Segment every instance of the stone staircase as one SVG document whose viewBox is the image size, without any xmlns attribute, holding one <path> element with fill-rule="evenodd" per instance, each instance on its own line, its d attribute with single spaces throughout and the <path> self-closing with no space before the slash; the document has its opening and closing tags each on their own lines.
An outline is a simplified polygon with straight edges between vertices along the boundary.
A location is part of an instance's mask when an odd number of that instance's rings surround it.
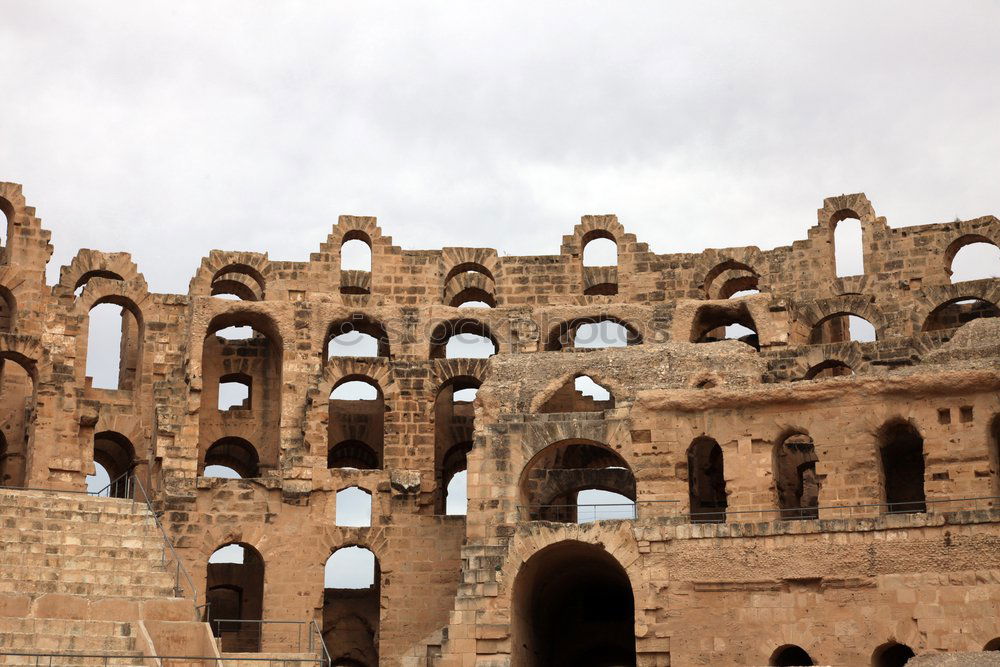
<svg viewBox="0 0 1000 667">
<path fill-rule="evenodd" d="M 110 656 L 107 665 L 144 664 L 141 655 L 149 655 L 153 648 L 140 622 L 144 619 L 189 626 L 196 616 L 191 600 L 175 596 L 175 572 L 164 565 L 162 538 L 145 503 L 125 499 L 99 498 L 64 492 L 0 489 L 0 665 L 35 664 L 35 658 L 10 653 L 49 653 L 57 656 L 36 659 L 39 665 L 105 665 L 104 658 L 84 658 L 74 654 L 98 654 Z"/>
</svg>

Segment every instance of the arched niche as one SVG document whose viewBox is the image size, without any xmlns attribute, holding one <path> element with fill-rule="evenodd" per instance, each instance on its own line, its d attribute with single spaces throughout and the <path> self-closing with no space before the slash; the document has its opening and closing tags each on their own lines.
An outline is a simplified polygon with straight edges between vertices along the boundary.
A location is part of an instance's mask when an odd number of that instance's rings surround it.
<svg viewBox="0 0 1000 667">
<path fill-rule="evenodd" d="M 377 556 L 368 548 L 357 545 L 346 545 L 335 550 L 327 560 L 324 567 L 323 624 L 322 634 L 333 664 L 353 664 L 378 665 L 381 594 L 381 570 Z"/>
<path fill-rule="evenodd" d="M 255 452 L 256 464 L 250 465 L 250 457 L 241 455 L 239 465 L 216 463 L 237 470 L 242 477 L 262 477 L 266 471 L 276 469 L 279 463 L 279 447 L 282 406 L 283 344 L 274 321 L 264 314 L 251 311 L 238 311 L 217 316 L 210 322 L 202 346 L 202 385 L 199 421 L 201 464 L 200 471 L 204 471 L 206 456 L 209 447 L 222 439 L 235 438 L 245 441 Z M 246 401 L 220 411 L 220 391 L 226 392 L 226 384 L 235 384 L 247 387 Z"/>
<path fill-rule="evenodd" d="M 0 357 L 0 421 L 6 425 L 6 430 L 0 432 L 0 486 L 18 487 L 24 485 L 27 471 L 28 448 L 31 442 L 30 434 L 35 406 L 35 384 L 33 372 L 14 357 Z"/>
<path fill-rule="evenodd" d="M 697 343 L 709 343 L 724 340 L 739 340 L 759 351 L 760 347 L 759 337 L 756 323 L 745 303 L 735 301 L 727 304 L 707 304 L 699 307 L 695 313 L 690 332 L 690 342 Z"/>
<path fill-rule="evenodd" d="M 87 326 L 86 376 L 91 378 L 91 387 L 115 390 L 132 390 L 137 388 L 141 377 L 141 366 L 144 332 L 144 323 L 140 308 L 130 299 L 117 295 L 108 295 L 95 300 L 88 313 Z"/>
<path fill-rule="evenodd" d="M 690 518 L 692 523 L 725 523 L 728 501 L 724 469 L 724 457 L 722 448 L 714 439 L 703 436 L 694 440 L 687 450 L 687 473 L 688 477 Z"/>
<path fill-rule="evenodd" d="M 799 646 L 792 644 L 778 647 L 772 654 L 769 660 L 768 665 L 776 667 L 798 667 L 811 666 L 816 664 L 813 659 L 806 650 Z"/>
<path fill-rule="evenodd" d="M 587 440 L 571 439 L 550 444 L 533 456 L 521 472 L 519 483 L 520 506 L 522 519 L 574 523 L 578 522 L 578 493 L 585 490 L 598 490 L 616 493 L 634 502 L 636 498 L 636 479 L 631 467 L 619 454 L 604 444 Z"/>
<path fill-rule="evenodd" d="M 817 475 L 816 466 L 819 459 L 812 439 L 806 432 L 791 432 L 782 437 L 775 445 L 773 455 L 773 464 L 776 496 L 782 519 L 817 519 L 821 481 Z"/>
<path fill-rule="evenodd" d="M 383 465 L 386 405 L 382 389 L 374 379 L 360 375 L 350 375 L 338 381 L 331 392 L 328 404 L 327 439 L 327 468 L 378 469 Z"/>
<path fill-rule="evenodd" d="M 854 373 L 853 369 L 843 361 L 834 359 L 825 360 L 810 367 L 802 378 L 807 380 L 818 379 L 825 379 L 853 375 Z"/>
<path fill-rule="evenodd" d="M 871 663 L 872 667 L 904 667 L 909 660 L 915 656 L 914 651 L 907 645 L 893 641 L 891 641 L 877 647 L 872 655 Z"/>
<path fill-rule="evenodd" d="M 552 665 L 634 666 L 636 662 L 634 595 L 628 575 L 620 563 L 602 547 L 568 539 L 546 547 L 536 553 L 521 566 L 513 584 L 511 608 L 511 664 L 523 667 L 541 667 Z"/>
<path fill-rule="evenodd" d="M 448 490 L 454 476 L 467 469 L 467 457 L 473 446 L 475 414 L 473 400 L 466 400 L 479 389 L 481 383 L 478 378 L 467 376 L 460 376 L 449 379 L 439 388 L 434 402 L 435 464 L 436 491 L 435 502 L 436 513 L 445 515 L 448 504 Z"/>
<path fill-rule="evenodd" d="M 884 499 L 887 513 L 917 513 L 926 512 L 924 443 L 923 438 L 913 423 L 900 419 L 888 420 L 879 430 L 877 436 Z"/>
<path fill-rule="evenodd" d="M 207 617 L 213 632 L 220 641 L 222 651 L 228 653 L 253 653 L 262 651 L 262 624 L 253 622 L 263 619 L 265 564 L 261 554 L 252 546 L 241 541 L 222 545 L 210 556 L 206 569 L 206 600 L 208 604 Z M 230 622 L 216 622 L 216 619 L 225 619 Z"/>
</svg>

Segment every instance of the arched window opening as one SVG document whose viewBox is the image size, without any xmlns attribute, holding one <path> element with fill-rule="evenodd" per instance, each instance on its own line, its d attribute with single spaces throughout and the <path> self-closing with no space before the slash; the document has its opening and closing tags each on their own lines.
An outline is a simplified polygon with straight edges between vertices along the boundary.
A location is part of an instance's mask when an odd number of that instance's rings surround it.
<svg viewBox="0 0 1000 667">
<path fill-rule="evenodd" d="M 893 421 L 882 427 L 878 436 L 886 506 L 889 513 L 917 513 L 926 511 L 924 482 L 925 466 L 922 436 L 911 423 L 903 421 Z"/>
<path fill-rule="evenodd" d="M 584 489 L 577 492 L 576 504 L 577 508 L 577 523 L 583 524 L 601 520 L 632 519 L 637 518 L 635 501 L 621 494 L 599 489 Z"/>
<path fill-rule="evenodd" d="M 984 645 L 983 651 L 987 652 L 996 651 L 1000 651 L 1000 636 L 991 640 Z"/>
<path fill-rule="evenodd" d="M 725 523 L 728 503 L 724 470 L 723 451 L 715 439 L 701 437 L 696 439 L 688 449 L 688 464 L 687 468 L 689 491 L 690 514 L 692 523 Z"/>
<path fill-rule="evenodd" d="M 606 320 L 601 322 L 591 323 L 584 323 L 577 327 L 573 336 L 573 346 L 579 348 L 596 348 L 623 347 L 627 346 L 630 336 L 627 328 L 616 322 Z"/>
<path fill-rule="evenodd" d="M 360 271 L 371 272 L 372 268 L 372 252 L 371 243 L 367 236 L 358 232 L 359 235 L 349 238 L 349 235 L 345 235 L 345 240 L 341 247 L 341 271 Z"/>
<path fill-rule="evenodd" d="M 864 274 L 863 248 L 863 238 L 861 222 L 853 212 L 845 212 L 846 217 L 840 218 L 834 222 L 834 251 L 837 277 L 844 277 Z"/>
<path fill-rule="evenodd" d="M 746 344 L 759 351 L 760 347 L 759 338 L 755 323 L 745 303 L 735 301 L 730 305 L 706 305 L 697 310 L 692 326 L 690 341 L 696 343 L 705 343 L 718 342 L 724 340 L 737 340 Z"/>
<path fill-rule="evenodd" d="M 0 486 L 18 487 L 25 483 L 25 470 L 28 441 L 29 424 L 35 408 L 35 396 L 33 376 L 18 362 L 10 358 L 0 358 L 0 405 L 4 406 L 1 415 L 4 429 L 0 430 Z M 106 482 L 96 488 L 104 488 Z"/>
<path fill-rule="evenodd" d="M 816 665 L 811 657 L 805 650 L 798 646 L 794 645 L 787 645 L 777 649 L 772 655 L 768 664 L 777 667 L 799 667 Z"/>
<path fill-rule="evenodd" d="M 377 383 L 370 378 L 362 376 L 351 376 L 343 379 L 335 385 L 328 402 L 327 449 L 327 468 L 378 469 L 382 467 L 384 446 L 385 418 L 386 408 L 383 394 Z"/>
<path fill-rule="evenodd" d="M 222 465 L 206 465 L 203 472 L 202 476 L 206 478 L 233 479 L 240 479 L 242 478 L 239 472 L 230 467 Z"/>
<path fill-rule="evenodd" d="M 462 376 L 446 381 L 438 391 L 434 404 L 436 499 L 436 514 L 457 513 L 448 511 L 449 506 L 462 509 L 461 514 L 465 514 L 465 486 L 458 489 L 462 497 L 452 495 L 452 484 L 456 476 L 467 469 L 467 457 L 473 446 L 474 432 L 474 399 L 480 385 L 478 378 Z"/>
<path fill-rule="evenodd" d="M 0 285 L 0 332 L 6 333 L 13 332 L 15 324 L 16 315 L 17 311 L 16 300 L 10 290 Z"/>
<path fill-rule="evenodd" d="M 944 303 L 937 307 L 929 314 L 924 323 L 921 330 L 925 332 L 958 328 L 975 319 L 996 317 L 1000 316 L 1000 309 L 994 304 L 981 299 L 971 298 L 961 298 Z"/>
<path fill-rule="evenodd" d="M 439 323 L 431 334 L 430 358 L 434 359 L 479 358 L 489 358 L 500 351 L 497 342 L 486 325 L 474 320 L 458 320 Z"/>
<path fill-rule="evenodd" d="M 350 318 L 333 324 L 328 331 L 326 341 L 326 358 L 337 357 L 390 357 L 388 336 L 384 327 L 379 323 L 362 316 L 356 315 Z"/>
<path fill-rule="evenodd" d="M 742 290 L 739 290 L 732 293 L 726 298 L 733 299 L 737 299 L 758 294 L 761 294 L 760 290 L 756 289 L 746 289 Z"/>
<path fill-rule="evenodd" d="M 134 447 L 130 441 L 119 433 L 108 431 L 96 433 L 94 439 L 94 449 L 95 475 L 86 479 L 88 491 L 106 476 L 108 480 L 104 486 L 96 489 L 102 495 L 121 498 L 131 497 L 132 487 L 130 480 L 121 477 L 133 469 L 136 464 Z M 91 479 L 96 477 L 101 479 Z"/>
<path fill-rule="evenodd" d="M 589 238 L 585 237 L 583 248 L 583 266 L 591 267 L 618 266 L 618 247 L 614 239 L 609 233 L 599 231 L 588 234 Z"/>
<path fill-rule="evenodd" d="M 224 267 L 216 272 L 213 276 L 210 288 L 212 296 L 231 300 L 260 301 L 264 299 L 264 278 L 257 270 L 246 265 L 237 264 Z"/>
<path fill-rule="evenodd" d="M 480 264 L 472 262 L 456 265 L 447 275 L 444 282 L 444 291 L 445 303 L 453 307 L 479 307 L 492 308 L 496 306 L 494 277 L 488 269 Z"/>
<path fill-rule="evenodd" d="M 590 376 L 580 375 L 571 379 L 546 400 L 538 411 L 542 413 L 599 412 L 614 408 L 615 400 L 609 389 L 597 383 Z"/>
<path fill-rule="evenodd" d="M 893 642 L 889 642 L 877 648 L 873 654 L 871 663 L 873 667 L 904 667 L 911 658 L 915 657 L 914 651 L 908 646 L 904 644 Z"/>
<path fill-rule="evenodd" d="M 511 664 L 521 667 L 541 667 L 549 665 L 587 665 L 632 666 L 636 664 L 634 597 L 628 575 L 619 563 L 602 547 L 575 541 L 565 541 L 543 548 L 521 566 L 514 583 L 512 598 L 512 647 Z"/>
<path fill-rule="evenodd" d="M 352 664 L 378 665 L 381 575 L 378 560 L 370 550 L 355 545 L 337 549 L 327 560 L 324 571 L 323 637 L 333 664 Z"/>
<path fill-rule="evenodd" d="M 464 262 L 453 267 L 446 276 L 444 281 L 446 285 L 456 278 L 463 276 L 474 278 L 481 276 L 491 282 L 495 282 L 495 279 L 491 271 L 481 264 L 474 262 Z"/>
<path fill-rule="evenodd" d="M 561 323 L 550 331 L 545 347 L 546 351 L 557 351 L 568 347 L 583 348 L 597 348 L 622 347 L 641 344 L 644 338 L 631 324 L 621 321 L 614 317 L 605 315 L 599 315 L 592 317 L 583 317 Z"/>
<path fill-rule="evenodd" d="M 372 506 L 372 496 L 370 492 L 355 486 L 338 491 L 336 495 L 336 509 L 335 522 L 336 526 L 355 527 L 366 527 L 371 526 Z"/>
<path fill-rule="evenodd" d="M 219 382 L 218 409 L 222 411 L 239 410 L 250 410 L 252 394 L 251 390 L 252 378 L 248 375 L 241 373 L 222 375 Z"/>
<path fill-rule="evenodd" d="M 209 325 L 203 342 L 201 363 L 202 379 L 201 405 L 199 423 L 202 434 L 200 476 L 232 477 L 234 472 L 243 478 L 261 478 L 278 466 L 282 403 L 283 344 L 275 322 L 265 315 L 250 311 L 236 311 L 214 317 Z M 253 444 L 244 439 L 252 434 Z M 221 445 L 209 455 L 209 448 Z M 227 471 L 215 466 L 232 469 Z"/>
<path fill-rule="evenodd" d="M 636 496 L 635 477 L 627 463 L 618 453 L 607 447 L 594 442 L 578 440 L 567 440 L 550 445 L 534 456 L 524 468 L 520 480 L 521 510 L 528 520 L 540 520 L 575 524 L 580 518 L 578 494 L 582 491 L 599 490 L 619 495 L 634 503 Z M 615 518 L 634 518 L 633 516 Z"/>
<path fill-rule="evenodd" d="M 124 281 L 122 276 L 114 272 L 103 270 L 94 270 L 86 272 L 81 276 L 77 280 L 74 287 L 74 297 L 79 297 L 82 293 L 89 281 L 95 278 L 104 278 L 109 280 Z"/>
<path fill-rule="evenodd" d="M 460 470 L 453 475 L 447 484 L 446 491 L 445 514 L 450 516 L 467 515 L 468 507 L 467 478 L 467 470 Z"/>
<path fill-rule="evenodd" d="M 972 280 L 989 279 L 1000 277 L 1000 248 L 987 239 L 963 245 L 952 253 L 948 271 L 953 284 Z"/>
<path fill-rule="evenodd" d="M 805 374 L 804 379 L 808 380 L 815 379 L 824 379 L 852 375 L 854 374 L 853 369 L 842 361 L 836 360 L 827 360 L 811 367 Z"/>
<path fill-rule="evenodd" d="M 232 622 L 215 623 L 215 619 L 258 621 L 262 619 L 264 580 L 264 562 L 257 550 L 244 543 L 231 543 L 216 550 L 209 559 L 206 574 L 206 601 L 209 605 L 207 613 L 213 633 L 220 639 L 222 652 L 258 652 L 262 650 L 260 624 L 251 622 L 242 623 Z"/>
<path fill-rule="evenodd" d="M 817 519 L 821 482 L 816 472 L 818 457 L 812 440 L 806 433 L 794 433 L 787 436 L 777 444 L 774 454 L 775 484 L 782 519 Z"/>
<path fill-rule="evenodd" d="M 260 477 L 260 465 L 257 451 L 251 443 L 244 439 L 237 437 L 225 437 L 218 440 L 207 449 L 202 466 L 203 477 L 208 468 L 216 466 L 227 468 L 237 473 L 239 477 L 247 479 Z M 217 469 L 213 469 L 214 476 L 222 476 Z"/>
<path fill-rule="evenodd" d="M 141 331 L 137 318 L 129 309 L 114 303 L 99 303 L 90 310 L 89 321 L 86 375 L 91 378 L 91 387 L 116 390 L 128 390 L 134 388 L 139 358 Z"/>
<path fill-rule="evenodd" d="M 864 342 L 872 342 L 877 340 L 877 333 L 873 324 L 862 317 L 849 313 L 838 313 L 824 318 L 813 326 L 810 336 L 809 344 L 825 344 L 849 341 Z"/>
<path fill-rule="evenodd" d="M 85 478 L 87 492 L 92 495 L 109 495 L 110 485 L 112 478 L 104 466 L 96 461 L 94 463 L 95 473 L 90 475 Z"/>
</svg>

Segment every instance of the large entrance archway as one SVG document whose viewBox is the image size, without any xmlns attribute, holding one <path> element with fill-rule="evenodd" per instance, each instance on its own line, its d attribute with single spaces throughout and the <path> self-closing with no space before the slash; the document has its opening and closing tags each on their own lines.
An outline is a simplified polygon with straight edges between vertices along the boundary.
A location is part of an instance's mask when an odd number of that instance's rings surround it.
<svg viewBox="0 0 1000 667">
<path fill-rule="evenodd" d="M 513 620 L 512 664 L 524 667 L 565 667 L 583 665 L 594 667 L 633 667 L 636 663 L 633 592 L 628 575 L 618 562 L 600 546 L 574 541 L 565 541 L 544 548 L 529 559 L 521 568 L 514 583 L 512 613 Z"/>
</svg>

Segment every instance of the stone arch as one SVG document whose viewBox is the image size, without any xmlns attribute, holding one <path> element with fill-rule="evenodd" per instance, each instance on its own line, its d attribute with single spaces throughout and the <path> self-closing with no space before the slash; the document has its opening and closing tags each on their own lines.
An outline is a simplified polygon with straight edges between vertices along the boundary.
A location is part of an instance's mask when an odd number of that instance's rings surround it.
<svg viewBox="0 0 1000 667">
<path fill-rule="evenodd" d="M 695 287 L 700 297 L 710 299 L 727 299 L 734 291 L 755 288 L 763 292 L 771 291 L 766 280 L 755 267 L 767 266 L 767 259 L 757 247 L 750 247 L 736 251 L 722 252 L 708 249 L 699 256 L 694 269 L 694 275 L 702 277 Z M 723 293 L 725 286 L 735 287 L 740 280 L 752 279 L 727 293 Z"/>
<path fill-rule="evenodd" d="M 717 302 L 699 306 L 694 313 L 687 338 L 688 342 L 697 343 L 716 342 L 726 338 L 725 328 L 732 325 L 738 325 L 753 332 L 738 339 L 759 351 L 761 342 L 761 328 L 744 299 L 730 302 Z"/>
<path fill-rule="evenodd" d="M 128 252 L 109 253 L 88 249 L 81 249 L 68 265 L 61 267 L 59 281 L 52 290 L 58 295 L 73 295 L 80 286 L 87 284 L 94 278 L 102 278 L 114 281 L 129 282 L 140 281 L 144 286 L 145 282 Z"/>
<path fill-rule="evenodd" d="M 798 304 L 792 311 L 792 318 L 795 323 L 795 343 L 808 345 L 813 332 L 818 325 L 832 321 L 836 318 L 853 315 L 868 321 L 875 328 L 877 341 L 888 335 L 889 320 L 874 303 L 873 296 L 853 294 L 820 299 L 806 304 Z"/>
<path fill-rule="evenodd" d="M 768 665 L 779 667 L 801 667 L 815 664 L 814 660 L 808 652 L 800 646 L 793 644 L 787 644 L 777 647 L 770 657 Z"/>
<path fill-rule="evenodd" d="M 772 451 L 772 469 L 777 504 L 782 519 L 817 519 L 822 481 L 816 469 L 819 458 L 812 438 L 805 429 L 790 428 L 776 439 Z"/>
<path fill-rule="evenodd" d="M 377 357 L 391 357 L 390 340 L 385 325 L 380 321 L 360 312 L 356 312 L 347 316 L 334 320 L 327 328 L 323 342 L 322 352 L 324 363 L 328 363 L 329 349 L 329 343 L 339 336 L 355 332 L 373 337 L 377 344 Z"/>
<path fill-rule="evenodd" d="M 795 359 L 794 364 L 789 371 L 789 377 L 795 380 L 802 380 L 815 379 L 822 371 L 837 367 L 845 367 L 849 369 L 855 374 L 864 374 L 870 372 L 870 364 L 865 359 L 859 343 L 852 341 L 818 345 L 801 348 L 802 352 Z"/>
<path fill-rule="evenodd" d="M 453 319 L 438 322 L 430 334 L 430 340 L 429 359 L 445 359 L 447 344 L 452 337 L 463 334 L 471 334 L 482 337 L 491 341 L 495 350 L 494 354 L 501 353 L 500 342 L 486 322 L 473 318 L 451 318 Z"/>
<path fill-rule="evenodd" d="M 940 310 L 961 301 L 972 300 L 984 302 L 995 307 L 1000 303 L 1000 285 L 995 281 L 973 281 L 952 285 L 930 286 L 921 291 L 909 312 L 909 319 L 913 332 L 923 332 L 937 330 L 945 327 L 935 326 L 935 314 L 940 314 Z M 953 313 L 958 316 L 958 327 L 973 318 L 974 312 L 965 312 L 963 318 L 963 313 Z M 988 313 L 979 313 L 982 317 Z"/>
<path fill-rule="evenodd" d="M 634 503 L 638 494 L 635 473 L 621 453 L 600 441 L 585 439 L 569 439 L 551 443 L 540 450 L 525 464 L 519 475 L 518 490 L 523 519 L 562 522 L 575 522 L 578 518 L 576 508 L 578 493 L 583 490 L 594 489 L 612 492 L 627 497 Z"/>
<path fill-rule="evenodd" d="M 925 461 L 926 453 L 923 435 L 914 421 L 895 416 L 887 420 L 877 429 L 876 438 L 881 484 L 882 500 L 885 504 L 887 513 L 921 513 L 926 511 Z"/>
<path fill-rule="evenodd" d="M 512 663 L 525 667 L 559 664 L 618 665 L 634 663 L 636 653 L 635 620 L 636 602 L 632 582 L 626 569 L 603 548 L 575 540 L 568 540 L 541 548 L 521 565 L 513 583 L 511 599 L 513 621 L 511 631 Z"/>
<path fill-rule="evenodd" d="M 545 351 L 558 351 L 573 344 L 576 333 L 580 326 L 588 324 L 598 324 L 604 322 L 609 322 L 619 325 L 625 329 L 627 338 L 625 342 L 628 346 L 642 344 L 644 337 L 637 326 L 627 320 L 611 314 L 602 313 L 598 315 L 577 317 L 558 323 L 550 328 L 545 343 Z"/>
<path fill-rule="evenodd" d="M 131 485 L 127 483 L 122 484 L 119 478 L 132 471 L 137 462 L 135 444 L 122 434 L 114 431 L 96 431 L 93 437 L 93 462 L 103 467 L 107 473 L 111 483 L 109 494 L 115 497 L 130 497 L 132 493 Z"/>
<path fill-rule="evenodd" d="M 949 243 L 944 250 L 943 257 L 943 265 L 944 271 L 949 278 L 953 275 L 954 269 L 953 270 L 954 261 L 960 250 L 969 245 L 979 243 L 983 243 L 1000 248 L 996 241 L 984 235 L 977 233 L 964 233 Z"/>
<path fill-rule="evenodd" d="M 6 305 L 6 321 L 0 321 L 0 333 L 13 333 L 18 329 L 19 321 L 19 305 L 30 301 L 37 293 L 35 289 L 27 283 L 25 276 L 16 266 L 9 265 L 0 265 L 0 293 Z"/>
<path fill-rule="evenodd" d="M 694 439 L 687 450 L 687 473 L 689 508 L 689 513 L 692 523 L 725 523 L 728 506 L 728 491 L 724 468 L 724 450 L 714 438 L 704 435 Z"/>
<path fill-rule="evenodd" d="M 82 361 L 77 370 L 81 379 L 86 375 L 90 326 L 90 314 L 93 308 L 103 304 L 114 304 L 122 309 L 121 340 L 119 356 L 119 372 L 117 388 L 123 390 L 134 390 L 142 385 L 144 376 L 145 340 L 145 320 L 143 309 L 149 297 L 145 282 L 140 277 L 128 282 L 99 277 L 90 279 L 75 302 L 74 309 L 82 324 L 81 328 L 86 334 L 77 336 L 77 359 Z"/>
<path fill-rule="evenodd" d="M 849 218 L 857 218 L 863 223 L 875 222 L 876 214 L 873 205 L 864 193 L 857 193 L 853 194 L 824 198 L 822 208 L 818 210 L 817 215 L 819 225 L 832 228 L 839 221 Z"/>
<path fill-rule="evenodd" d="M 495 296 L 495 282 L 484 273 L 467 271 L 456 275 L 448 280 L 444 289 L 444 304 L 453 307 L 458 307 L 462 304 L 471 301 L 481 301 L 492 307 L 496 307 L 497 303 Z"/>
<path fill-rule="evenodd" d="M 233 287 L 248 295 L 252 294 L 254 298 L 243 299 L 247 301 L 259 301 L 265 298 L 266 287 L 272 276 L 273 271 L 267 253 L 239 252 L 212 250 L 208 257 L 203 258 L 199 267 L 189 284 L 188 294 L 192 296 L 208 296 L 218 293 L 221 286 L 215 284 L 224 278 L 227 282 L 240 283 L 243 287 Z"/>
<path fill-rule="evenodd" d="M 243 549 L 243 563 L 217 562 L 205 562 L 205 599 L 209 604 L 208 619 L 263 620 L 267 564 L 263 555 L 255 546 L 243 541 L 230 541 L 219 545 L 208 557 L 207 561 L 216 551 L 235 545 Z M 213 627 L 218 631 L 221 650 L 227 652 L 255 653 L 263 650 L 261 625 L 257 623 L 214 623 Z"/>
</svg>

